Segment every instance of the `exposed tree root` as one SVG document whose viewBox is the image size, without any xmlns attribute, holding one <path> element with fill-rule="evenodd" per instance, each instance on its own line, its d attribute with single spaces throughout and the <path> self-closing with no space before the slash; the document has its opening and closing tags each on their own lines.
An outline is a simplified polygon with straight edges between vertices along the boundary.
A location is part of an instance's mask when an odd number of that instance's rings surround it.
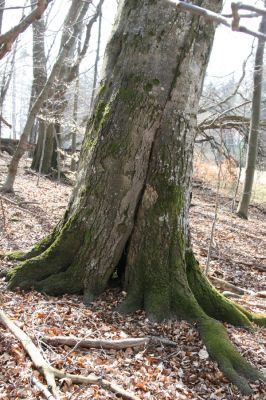
<svg viewBox="0 0 266 400">
<path fill-rule="evenodd" d="M 10 320 L 4 312 L 0 310 L 0 323 L 6 327 L 21 343 L 24 349 L 30 357 L 34 365 L 44 376 L 48 385 L 48 391 L 51 391 L 55 399 L 60 399 L 60 393 L 56 383 L 55 378 L 68 378 L 74 383 L 81 383 L 98 385 L 120 396 L 124 399 L 131 400 L 140 400 L 139 397 L 125 390 L 120 386 L 100 377 L 92 376 L 86 376 L 69 374 L 50 366 L 43 358 L 39 349 L 34 344 L 27 334 L 17 326 L 14 322 Z"/>
<path fill-rule="evenodd" d="M 236 326 L 242 326 L 251 327 L 253 322 L 264 327 L 266 324 L 266 317 L 262 315 L 251 313 L 239 305 L 226 298 L 217 291 L 210 283 L 206 276 L 202 272 L 197 261 L 191 251 L 187 255 L 187 274 L 189 285 L 199 304 L 206 313 L 211 317 L 221 321 L 230 323 Z"/>
<path fill-rule="evenodd" d="M 70 347 L 92 348 L 109 349 L 121 350 L 124 349 L 144 346 L 153 345 L 153 344 L 174 347 L 178 346 L 176 343 L 167 339 L 153 336 L 146 337 L 140 338 L 133 338 L 113 340 L 89 339 L 83 339 L 75 337 L 56 336 L 50 337 L 46 336 L 42 338 L 42 341 L 50 345 L 55 345 L 53 346 L 62 345 L 66 345 Z"/>
<path fill-rule="evenodd" d="M 260 379 L 266 381 L 264 376 L 247 362 L 240 354 L 231 343 L 226 331 L 222 324 L 219 322 L 210 318 L 201 320 L 199 326 L 202 339 L 206 347 L 208 352 L 213 359 L 216 360 L 221 370 L 229 380 L 237 386 L 244 395 L 252 395 L 252 390 L 248 384 L 248 380 L 256 380 Z"/>
</svg>

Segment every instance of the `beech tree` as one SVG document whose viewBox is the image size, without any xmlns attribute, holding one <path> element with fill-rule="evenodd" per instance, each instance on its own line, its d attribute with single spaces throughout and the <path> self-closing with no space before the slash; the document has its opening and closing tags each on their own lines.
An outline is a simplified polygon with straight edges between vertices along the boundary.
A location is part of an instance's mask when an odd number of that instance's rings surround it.
<svg viewBox="0 0 266 400">
<path fill-rule="evenodd" d="M 265 318 L 249 312 L 220 295 L 211 285 L 202 272 L 193 252 L 189 236 L 188 213 L 190 198 L 193 148 L 196 129 L 196 116 L 205 72 L 211 49 L 215 28 L 212 23 L 208 24 L 201 18 L 180 12 L 172 1 L 166 0 L 125 0 L 120 2 L 115 29 L 106 50 L 103 76 L 83 144 L 77 182 L 63 219 L 48 236 L 26 253 L 9 255 L 22 261 L 8 273 L 9 288 L 35 289 L 53 295 L 60 295 L 64 293 L 83 293 L 86 304 L 106 288 L 115 271 L 121 277 L 127 296 L 119 311 L 132 312 L 143 307 L 149 317 L 158 320 L 169 318 L 182 318 L 198 322 L 200 333 L 209 353 L 218 363 L 222 371 L 245 394 L 251 394 L 247 379 L 263 379 L 261 374 L 246 362 L 230 342 L 225 329 L 219 320 L 242 326 L 250 326 L 253 322 L 265 325 Z M 217 13 L 222 9 L 222 0 L 203 0 L 194 2 Z"/>
</svg>

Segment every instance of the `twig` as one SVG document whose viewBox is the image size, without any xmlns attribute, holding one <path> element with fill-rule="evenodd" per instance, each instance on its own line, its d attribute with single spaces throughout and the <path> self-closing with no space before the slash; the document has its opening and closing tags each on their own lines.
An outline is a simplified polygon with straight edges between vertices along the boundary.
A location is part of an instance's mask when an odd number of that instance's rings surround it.
<svg viewBox="0 0 266 400">
<path fill-rule="evenodd" d="M 42 338 L 43 342 L 53 346 L 60 345 L 66 345 L 70 347 L 75 347 L 90 348 L 111 349 L 120 350 L 135 347 L 146 346 L 152 343 L 166 345 L 164 346 L 176 347 L 176 343 L 167 339 L 162 338 L 153 336 L 148 337 L 136 338 L 132 338 L 113 340 L 91 339 L 83 339 L 75 337 L 58 336 L 48 337 L 46 336 Z"/>
<path fill-rule="evenodd" d="M 242 4 L 236 3 L 232 3 L 233 13 L 232 23 L 229 22 L 227 18 L 222 15 L 201 7 L 181 1 L 177 1 L 177 7 L 182 11 L 201 16 L 208 21 L 214 22 L 218 24 L 222 24 L 229 28 L 230 28 L 234 31 L 236 31 L 244 33 L 265 41 L 266 41 L 266 35 L 260 32 L 251 30 L 239 24 L 241 16 L 238 12 L 238 10 L 243 9 L 256 12 L 260 15 L 266 15 L 266 8 L 261 8 L 253 7 L 252 9 L 248 6 Z"/>
<path fill-rule="evenodd" d="M 12 127 L 12 125 L 8 122 L 7 121 L 1 114 L 0 116 L 0 121 L 4 123 L 5 125 L 11 129 Z"/>
<path fill-rule="evenodd" d="M 93 375 L 87 376 L 69 374 L 50 366 L 50 364 L 45 361 L 39 349 L 35 345 L 27 334 L 12 321 L 8 317 L 4 312 L 0 310 L 0 323 L 6 327 L 19 340 L 23 347 L 30 357 L 34 365 L 44 376 L 48 385 L 48 388 L 52 393 L 55 399 L 59 399 L 59 391 L 56 385 L 55 378 L 65 379 L 64 378 L 70 379 L 74 383 L 79 383 L 99 385 L 105 389 L 110 391 L 127 400 L 140 400 L 140 398 L 132 393 L 125 390 L 120 386 L 105 379 Z"/>
</svg>

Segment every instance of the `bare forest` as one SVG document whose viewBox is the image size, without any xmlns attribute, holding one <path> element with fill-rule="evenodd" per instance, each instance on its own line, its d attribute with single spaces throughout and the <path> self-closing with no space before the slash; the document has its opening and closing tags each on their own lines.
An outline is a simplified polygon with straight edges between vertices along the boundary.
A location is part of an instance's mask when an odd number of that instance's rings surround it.
<svg viewBox="0 0 266 400">
<path fill-rule="evenodd" d="M 84 399 L 173 400 L 197 399 L 220 400 L 264 400 L 266 396 L 266 285 L 266 71 L 264 67 L 266 34 L 266 1 L 196 0 L 0 0 L 0 400 L 80 400 Z"/>
</svg>

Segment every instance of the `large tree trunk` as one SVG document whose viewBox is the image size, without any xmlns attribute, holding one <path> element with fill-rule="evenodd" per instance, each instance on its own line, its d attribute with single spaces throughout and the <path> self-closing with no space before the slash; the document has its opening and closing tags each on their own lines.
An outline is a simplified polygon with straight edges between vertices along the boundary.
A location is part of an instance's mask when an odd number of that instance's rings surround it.
<svg viewBox="0 0 266 400">
<path fill-rule="evenodd" d="M 19 257 L 23 260 L 9 275 L 11 288 L 18 286 L 27 289 L 32 287 L 50 294 L 75 293 L 84 293 L 84 301 L 88 302 L 104 290 L 115 271 L 122 277 L 128 294 L 120 309 L 131 312 L 142 306 L 150 317 L 158 319 L 173 317 L 180 317 L 198 321 L 202 337 L 211 355 L 215 358 L 226 375 L 246 393 L 250 393 L 250 389 L 245 379 L 238 374 L 251 378 L 261 377 L 239 354 L 230 343 L 223 326 L 212 318 L 219 319 L 241 325 L 248 325 L 256 318 L 221 296 L 203 275 L 193 255 L 189 240 L 188 217 L 191 172 L 197 108 L 214 33 L 214 27 L 191 15 L 179 13 L 172 2 L 166 0 L 154 1 L 126 0 L 121 2 L 115 31 L 107 47 L 104 75 L 83 144 L 77 184 L 63 219 L 50 235 L 38 244 L 28 253 Z M 204 0 L 196 3 L 218 12 L 221 8 L 222 0 Z"/>
</svg>

